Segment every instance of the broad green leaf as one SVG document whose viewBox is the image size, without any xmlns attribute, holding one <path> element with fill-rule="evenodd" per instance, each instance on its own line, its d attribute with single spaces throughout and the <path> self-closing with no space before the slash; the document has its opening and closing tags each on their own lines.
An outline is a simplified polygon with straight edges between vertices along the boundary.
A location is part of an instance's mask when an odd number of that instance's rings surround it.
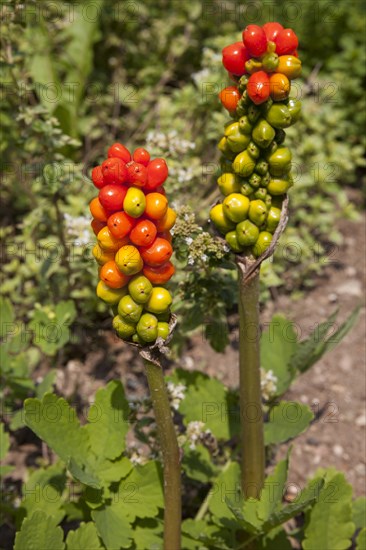
<svg viewBox="0 0 366 550">
<path fill-rule="evenodd" d="M 187 519 L 182 522 L 182 548 L 185 550 L 206 550 L 209 548 L 213 548 L 216 550 L 232 550 L 236 544 L 235 533 L 231 533 L 226 529 L 224 533 L 219 526 L 208 524 L 203 520 L 191 519 Z M 229 539 L 229 545 L 226 544 L 226 539 Z"/>
<path fill-rule="evenodd" d="M 56 454 L 67 464 L 71 456 L 78 464 L 83 464 L 88 454 L 89 444 L 88 434 L 80 425 L 75 412 L 63 398 L 59 398 L 55 395 L 50 393 L 46 393 L 41 400 L 34 398 L 25 400 L 25 423 L 30 428 L 53 449 Z"/>
<path fill-rule="evenodd" d="M 41 382 L 36 387 L 36 396 L 40 399 L 42 399 L 43 395 L 47 392 L 52 392 L 53 386 L 55 382 L 57 372 L 56 370 L 52 370 L 46 374 Z"/>
<path fill-rule="evenodd" d="M 256 540 L 256 545 L 257 550 L 292 550 L 293 547 L 287 537 L 287 533 L 282 526 L 272 530 L 272 531 L 266 535 Z"/>
<path fill-rule="evenodd" d="M 279 462 L 276 466 L 272 474 L 267 477 L 265 481 L 264 486 L 261 492 L 260 498 L 257 509 L 257 515 L 261 522 L 267 522 L 273 512 L 280 510 L 285 486 L 287 479 L 288 472 L 289 454 L 286 459 Z M 245 501 L 244 503 L 244 514 L 245 512 Z"/>
<path fill-rule="evenodd" d="M 74 459 L 72 455 L 68 461 L 67 461 L 66 465 L 69 471 L 74 478 L 84 484 L 93 488 L 98 489 L 100 488 L 100 482 L 99 478 L 94 475 L 93 471 L 87 469 L 83 469 Z"/>
<path fill-rule="evenodd" d="M 311 334 L 308 339 L 300 343 L 291 361 L 294 368 L 303 373 L 313 365 L 327 352 L 332 350 L 346 335 L 354 325 L 358 318 L 360 307 L 359 305 L 351 314 L 345 322 L 341 324 L 333 334 L 326 339 L 326 336 L 330 329 L 335 328 L 335 321 L 338 312 L 336 311 L 330 316 L 328 320 L 320 324 L 314 330 Z"/>
<path fill-rule="evenodd" d="M 366 528 L 366 496 L 362 496 L 352 502 L 352 519 L 355 524 L 356 529 L 362 528 Z"/>
<path fill-rule="evenodd" d="M 261 362 L 261 366 L 267 371 L 271 370 L 278 380 L 276 395 L 282 395 L 288 388 L 294 376 L 294 371 L 290 360 L 296 351 L 298 346 L 297 339 L 297 335 L 293 327 L 293 323 L 280 315 L 274 315 L 268 329 L 263 331 L 260 342 Z"/>
<path fill-rule="evenodd" d="M 65 37 L 67 41 L 63 52 L 65 60 L 68 66 L 67 82 L 78 82 L 80 86 L 75 88 L 76 95 L 75 102 L 77 105 L 83 93 L 84 84 L 93 66 L 93 44 L 97 41 L 100 36 L 98 29 L 100 21 L 98 15 L 103 5 L 103 0 L 84 0 L 75 7 L 73 21 L 65 28 Z M 85 17 L 86 9 L 89 5 L 92 9 L 88 10 L 89 16 Z"/>
<path fill-rule="evenodd" d="M 126 457 L 121 457 L 115 461 L 106 460 L 98 464 L 97 471 L 98 477 L 102 483 L 107 484 L 107 485 L 113 482 L 118 482 L 122 479 L 128 476 L 132 469 L 133 469 L 133 465 L 130 460 Z"/>
<path fill-rule="evenodd" d="M 223 384 L 215 378 L 211 378 L 201 373 L 196 373 L 193 384 L 189 385 L 186 392 L 185 397 L 180 404 L 179 411 L 183 414 L 185 425 L 192 421 L 200 421 L 204 422 L 206 427 L 219 439 L 228 439 L 231 437 L 230 422 L 230 416 L 233 412 L 229 410 L 228 403 L 228 394 L 227 390 Z"/>
<path fill-rule="evenodd" d="M 315 328 L 311 333 L 308 338 L 300 342 L 291 360 L 292 367 L 297 371 L 304 372 L 310 368 L 319 358 L 319 350 L 321 350 L 324 344 L 324 340 L 331 326 L 333 325 L 338 313 L 337 309 L 326 321 L 319 324 Z"/>
<path fill-rule="evenodd" d="M 64 550 L 65 546 L 63 540 L 63 532 L 61 528 L 57 526 L 57 522 L 54 517 L 48 515 L 43 511 L 36 511 L 30 516 L 23 520 L 20 531 L 16 534 L 15 541 L 14 550 Z"/>
<path fill-rule="evenodd" d="M 9 433 L 5 431 L 5 427 L 3 423 L 0 423 L 0 460 L 3 460 L 6 456 L 9 450 L 10 446 L 10 438 Z"/>
<path fill-rule="evenodd" d="M 235 516 L 241 523 L 244 529 L 252 533 L 259 533 L 263 531 L 263 526 L 268 520 L 272 513 L 280 509 L 282 501 L 284 487 L 287 479 L 288 463 L 288 457 L 278 463 L 273 473 L 265 479 L 264 486 L 260 494 L 260 499 L 249 498 L 245 500 L 242 499 L 239 504 L 228 501 L 231 510 Z"/>
<path fill-rule="evenodd" d="M 23 485 L 22 490 L 23 495 L 22 506 L 26 511 L 29 518 L 35 511 L 43 511 L 48 515 L 53 516 L 57 524 L 64 518 L 65 512 L 63 508 L 63 500 L 62 495 L 66 486 L 66 472 L 63 464 L 59 463 L 45 468 L 40 468 L 34 471 Z"/>
<path fill-rule="evenodd" d="M 133 533 L 129 522 L 124 512 L 118 505 L 118 503 L 113 503 L 110 505 L 106 505 L 102 508 L 91 512 L 92 518 L 95 522 L 98 533 L 107 549 L 108 550 L 117 550 L 121 548 L 131 548 L 131 540 Z"/>
<path fill-rule="evenodd" d="M 230 526 L 232 528 L 236 528 L 236 523 L 234 520 L 234 516 L 227 503 L 228 500 L 236 506 L 240 501 L 240 494 L 241 490 L 240 483 L 240 468 L 238 463 L 229 461 L 225 466 L 219 475 L 214 481 L 211 489 L 207 497 L 208 501 L 208 508 L 212 515 L 214 521 Z"/>
<path fill-rule="evenodd" d="M 271 408 L 268 421 L 264 425 L 265 444 L 268 445 L 281 443 L 293 438 L 306 430 L 311 422 L 314 418 L 314 414 L 308 406 L 297 402 L 280 401 L 280 402 Z"/>
<path fill-rule="evenodd" d="M 55 310 L 56 319 L 59 324 L 68 326 L 72 324 L 76 317 L 77 313 L 74 301 L 72 300 L 65 301 L 61 301 L 56 305 Z"/>
<path fill-rule="evenodd" d="M 66 540 L 66 550 L 103 550 L 98 537 L 98 533 L 94 523 L 90 522 L 88 523 L 81 523 L 77 530 L 71 531 L 68 534 Z"/>
<path fill-rule="evenodd" d="M 148 519 L 140 520 L 134 527 L 133 535 L 133 539 L 136 549 L 153 550 L 162 550 L 163 546 L 163 527 L 162 523 L 150 518 Z"/>
<path fill-rule="evenodd" d="M 159 509 L 164 509 L 163 487 L 162 472 L 159 462 L 151 461 L 143 465 L 136 465 L 129 476 L 120 482 L 119 489 L 116 498 L 116 505 L 130 521 L 134 521 L 136 517 L 140 518 L 151 517 L 157 517 Z"/>
<path fill-rule="evenodd" d="M 96 393 L 94 404 L 90 408 L 88 416 L 89 424 L 84 427 L 89 435 L 92 449 L 96 456 L 102 456 L 112 460 L 118 457 L 122 453 L 125 448 L 125 437 L 129 427 L 128 421 L 129 409 L 128 403 L 125 397 L 123 386 L 120 381 L 112 381 L 104 388 L 99 389 Z"/>
<path fill-rule="evenodd" d="M 310 517 L 304 532 L 305 536 L 303 543 L 303 550 L 317 550 L 320 548 L 336 550 L 347 550 L 351 545 L 351 539 L 355 530 L 355 525 L 352 521 L 352 488 L 346 481 L 343 473 L 338 473 L 329 479 L 323 489 L 320 493 L 318 501 L 311 510 Z"/>
<path fill-rule="evenodd" d="M 324 478 L 312 480 L 309 484 L 302 492 L 299 499 L 277 511 L 272 512 L 268 520 L 263 527 L 265 532 L 269 531 L 283 524 L 292 518 L 303 512 L 318 501 L 320 491 L 324 485 Z"/>
<path fill-rule="evenodd" d="M 184 447 L 184 451 L 182 463 L 182 467 L 187 476 L 203 483 L 208 483 L 219 474 L 219 470 L 212 462 L 211 456 L 208 450 L 204 446 L 200 444 L 195 447 L 195 449 L 190 449 L 187 443 Z"/>
<path fill-rule="evenodd" d="M 356 550 L 365 550 L 366 548 L 366 528 L 363 528 L 358 535 L 356 541 Z"/>
<path fill-rule="evenodd" d="M 59 302 L 55 307 L 54 310 L 47 313 L 43 310 L 39 309 L 35 311 L 32 319 L 28 326 L 34 333 L 34 341 L 41 349 L 45 353 L 51 355 L 55 353 L 69 341 L 70 337 L 70 327 L 76 316 L 76 310 L 74 302 L 71 300 Z"/>
<path fill-rule="evenodd" d="M 215 351 L 220 352 L 224 351 L 229 342 L 229 335 L 227 322 L 224 322 L 220 319 L 211 319 L 210 322 L 205 324 L 205 330 L 204 334 L 206 340 L 208 340 L 211 346 Z"/>
</svg>

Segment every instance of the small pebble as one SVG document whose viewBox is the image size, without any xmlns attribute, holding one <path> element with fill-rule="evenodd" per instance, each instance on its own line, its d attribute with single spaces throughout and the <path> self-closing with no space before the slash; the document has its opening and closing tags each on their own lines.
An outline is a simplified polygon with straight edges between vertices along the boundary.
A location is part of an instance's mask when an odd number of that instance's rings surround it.
<svg viewBox="0 0 366 550">
<path fill-rule="evenodd" d="M 361 427 L 365 427 L 366 425 L 366 414 L 364 413 L 357 417 L 357 418 L 355 422 L 357 426 Z"/>
<path fill-rule="evenodd" d="M 333 452 L 336 456 L 340 457 L 343 456 L 344 452 L 344 450 L 342 446 L 340 445 L 334 445 L 333 448 Z"/>
<path fill-rule="evenodd" d="M 338 298 L 338 295 L 335 293 L 330 293 L 328 296 L 328 300 L 330 303 L 334 303 L 337 302 Z"/>
<path fill-rule="evenodd" d="M 366 465 L 362 463 L 360 463 L 356 465 L 354 469 L 358 475 L 363 475 L 363 477 L 366 473 Z"/>
</svg>

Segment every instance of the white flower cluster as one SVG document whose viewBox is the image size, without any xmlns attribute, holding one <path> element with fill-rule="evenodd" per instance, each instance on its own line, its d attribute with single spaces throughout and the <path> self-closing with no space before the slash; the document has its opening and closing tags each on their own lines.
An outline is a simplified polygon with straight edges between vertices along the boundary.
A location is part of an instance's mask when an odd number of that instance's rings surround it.
<svg viewBox="0 0 366 550">
<path fill-rule="evenodd" d="M 192 168 L 190 166 L 186 169 L 180 167 L 176 169 L 173 165 L 170 170 L 170 174 L 180 183 L 186 183 L 190 181 L 191 181 L 194 176 L 194 172 Z"/>
<path fill-rule="evenodd" d="M 195 449 L 197 444 L 201 441 L 207 436 L 211 435 L 211 431 L 209 429 L 205 429 L 205 423 L 201 421 L 192 421 L 187 425 L 186 436 L 186 441 L 189 442 L 189 448 L 193 450 Z"/>
<path fill-rule="evenodd" d="M 167 384 L 167 388 L 171 404 L 171 406 L 174 410 L 178 410 L 180 402 L 184 399 L 185 395 L 185 392 L 187 388 L 184 384 L 175 384 L 171 381 L 170 380 Z"/>
<path fill-rule="evenodd" d="M 149 460 L 149 458 L 142 455 L 139 450 L 135 447 L 132 447 L 129 451 L 129 460 L 135 465 L 141 465 L 146 464 Z"/>
<path fill-rule="evenodd" d="M 87 245 L 90 241 L 91 234 L 90 233 L 90 219 L 84 216 L 74 217 L 67 213 L 64 213 L 65 224 L 67 233 L 70 237 L 73 237 L 73 242 L 76 246 L 80 246 Z"/>
<path fill-rule="evenodd" d="M 153 131 L 149 131 L 147 135 L 146 142 L 146 147 L 148 150 L 158 148 L 165 152 L 166 155 L 167 151 L 171 156 L 178 156 L 186 153 L 190 150 L 194 149 L 196 145 L 195 143 L 188 140 L 184 139 L 180 136 L 176 130 L 171 130 L 166 134 L 162 132 Z"/>
<path fill-rule="evenodd" d="M 261 386 L 262 396 L 265 401 L 269 401 L 273 396 L 277 390 L 277 386 L 278 378 L 274 375 L 272 370 L 267 371 L 261 367 L 260 372 L 261 370 Z"/>
</svg>

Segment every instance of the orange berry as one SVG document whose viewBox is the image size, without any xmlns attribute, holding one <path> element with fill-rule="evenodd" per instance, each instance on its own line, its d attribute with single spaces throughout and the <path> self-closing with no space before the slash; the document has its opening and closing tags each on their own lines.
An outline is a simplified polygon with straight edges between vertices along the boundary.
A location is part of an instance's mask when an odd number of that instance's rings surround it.
<svg viewBox="0 0 366 550">
<path fill-rule="evenodd" d="M 168 207 L 168 202 L 165 196 L 159 193 L 154 192 L 146 195 L 146 201 L 145 214 L 153 220 L 160 220 L 166 214 Z"/>
<path fill-rule="evenodd" d="M 156 225 L 158 232 L 161 232 L 168 231 L 174 226 L 177 216 L 177 214 L 172 208 L 168 207 L 166 214 L 158 221 Z"/>
<path fill-rule="evenodd" d="M 100 272 L 100 277 L 108 287 L 112 288 L 117 289 L 121 288 L 127 285 L 130 279 L 130 278 L 119 270 L 115 261 L 111 260 L 104 264 Z"/>
<path fill-rule="evenodd" d="M 100 202 L 98 197 L 96 197 L 90 202 L 89 206 L 92 217 L 101 222 L 107 222 L 108 217 L 108 213 L 106 209 L 104 208 Z"/>
</svg>

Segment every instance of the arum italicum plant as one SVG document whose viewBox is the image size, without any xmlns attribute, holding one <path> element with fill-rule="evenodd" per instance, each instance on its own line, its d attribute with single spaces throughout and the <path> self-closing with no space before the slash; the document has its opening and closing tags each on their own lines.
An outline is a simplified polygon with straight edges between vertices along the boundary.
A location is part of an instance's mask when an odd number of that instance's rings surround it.
<svg viewBox="0 0 366 550">
<path fill-rule="evenodd" d="M 90 203 L 90 209 L 93 216 L 92 226 L 98 240 L 92 252 L 100 267 L 100 280 L 97 287 L 97 295 L 112 307 L 113 327 L 120 338 L 138 347 L 145 362 L 145 370 L 152 401 L 164 466 L 164 549 L 180 549 L 181 515 L 181 476 L 180 453 L 160 357 L 166 352 L 165 344 L 169 342 L 175 325 L 175 318 L 170 311 L 172 298 L 165 285 L 175 272 L 170 259 L 173 252 L 170 231 L 175 222 L 176 213 L 168 204 L 163 185 L 169 173 L 165 159 L 151 159 L 147 149 L 139 148 L 131 155 L 127 148 L 116 142 L 108 151 L 108 157 L 101 165 L 94 168 L 92 174 L 93 183 L 101 191 Z"/>
<path fill-rule="evenodd" d="M 241 464 L 241 485 L 243 497 L 259 498 L 265 475 L 265 454 L 260 372 L 259 326 L 259 283 L 261 263 L 273 253 L 277 242 L 287 223 L 287 192 L 293 182 L 291 174 L 291 151 L 284 145 L 285 129 L 295 123 L 300 116 L 301 102 L 290 98 L 291 80 L 300 75 L 301 64 L 297 54 L 298 40 L 292 29 L 284 29 L 279 23 L 268 23 L 261 27 L 251 24 L 244 29 L 241 41 L 223 48 L 223 65 L 236 85 L 221 90 L 220 100 L 231 116 L 218 146 L 222 154 L 220 176 L 217 183 L 225 199 L 211 209 L 210 218 L 236 255 L 239 286 L 240 352 L 239 356 L 240 374 Z"/>
</svg>

